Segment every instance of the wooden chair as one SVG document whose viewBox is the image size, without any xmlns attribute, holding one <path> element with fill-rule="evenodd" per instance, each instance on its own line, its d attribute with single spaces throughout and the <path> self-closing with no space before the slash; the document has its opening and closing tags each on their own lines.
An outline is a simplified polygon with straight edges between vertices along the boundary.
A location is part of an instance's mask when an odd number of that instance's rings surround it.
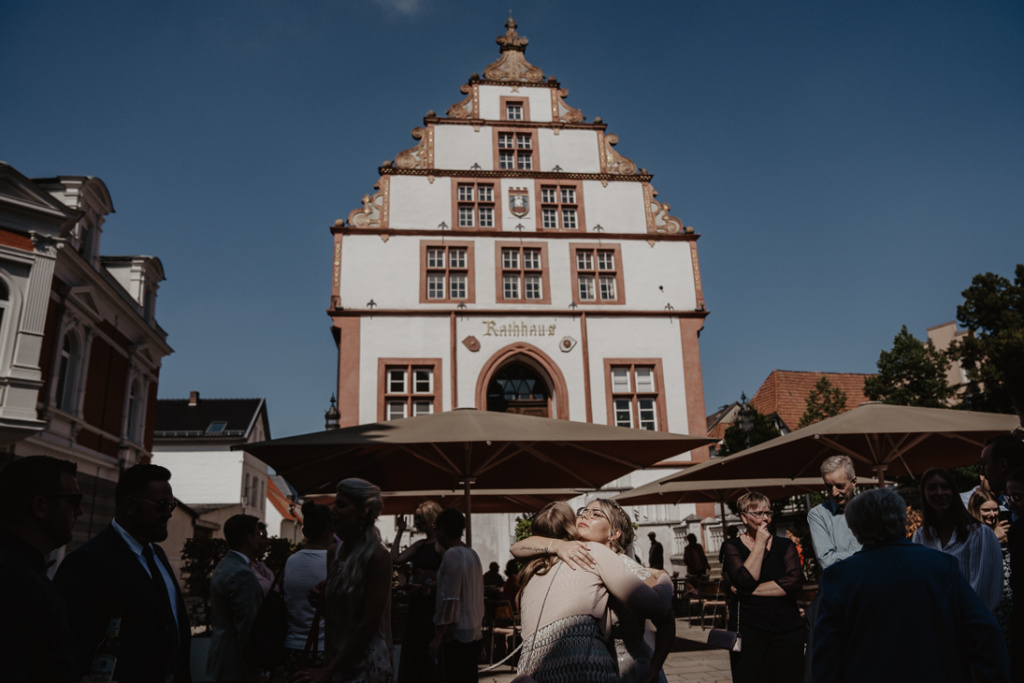
<svg viewBox="0 0 1024 683">
<path fill-rule="evenodd" d="M 511 602 L 506 600 L 492 602 L 493 609 L 489 624 L 485 623 L 485 630 L 489 631 L 489 665 L 495 662 L 495 640 L 499 636 L 504 645 L 501 651 L 503 657 L 513 650 L 521 638 L 521 627 L 519 615 L 515 610 Z M 517 664 L 517 660 L 514 658 L 507 663 L 515 670 Z"/>
<path fill-rule="evenodd" d="M 710 607 L 711 619 L 711 628 L 715 627 L 719 611 L 720 609 L 726 624 L 728 621 L 728 606 L 726 600 L 726 596 L 721 587 L 721 580 L 714 580 L 703 585 L 700 592 L 701 624 L 702 631 L 707 628 L 706 619 Z"/>
</svg>

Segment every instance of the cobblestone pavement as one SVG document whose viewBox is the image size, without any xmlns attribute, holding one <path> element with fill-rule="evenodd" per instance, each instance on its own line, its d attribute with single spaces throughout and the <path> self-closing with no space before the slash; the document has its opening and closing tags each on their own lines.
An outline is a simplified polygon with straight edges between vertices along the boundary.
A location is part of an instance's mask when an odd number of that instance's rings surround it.
<svg viewBox="0 0 1024 683">
<path fill-rule="evenodd" d="M 728 654 L 725 650 L 708 648 L 706 644 L 707 631 L 702 631 L 699 626 L 689 626 L 687 619 L 677 619 L 676 643 L 666 662 L 664 669 L 668 683 L 732 683 Z M 504 666 L 496 671 L 481 673 L 479 679 L 480 683 L 508 683 L 516 676 L 509 666 Z"/>
</svg>

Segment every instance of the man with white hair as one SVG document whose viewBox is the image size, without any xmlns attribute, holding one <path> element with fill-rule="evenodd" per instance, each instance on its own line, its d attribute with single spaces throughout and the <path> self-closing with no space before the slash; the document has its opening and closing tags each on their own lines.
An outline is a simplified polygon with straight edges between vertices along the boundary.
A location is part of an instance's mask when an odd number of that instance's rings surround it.
<svg viewBox="0 0 1024 683">
<path fill-rule="evenodd" d="M 813 681 L 824 683 L 847 681 L 980 681 L 999 683 L 1010 681 L 1009 660 L 1004 640 L 997 622 L 963 576 L 955 557 L 908 541 L 906 537 L 906 503 L 897 493 L 886 489 L 874 489 L 858 495 L 846 508 L 846 521 L 864 549 L 825 570 L 821 584 L 821 600 L 813 658 Z"/>
<path fill-rule="evenodd" d="M 834 455 L 825 459 L 820 466 L 820 471 L 825 487 L 828 500 L 812 509 L 808 514 L 808 523 L 812 542 L 819 569 L 819 584 L 826 568 L 853 555 L 862 547 L 850 530 L 846 522 L 845 509 L 855 494 L 856 478 L 852 459 L 845 455 Z M 805 660 L 805 682 L 810 681 L 815 637 L 815 624 L 819 607 L 819 598 L 815 599 L 805 610 L 808 624 L 807 641 L 807 652 Z"/>
<path fill-rule="evenodd" d="M 828 500 L 812 509 L 808 514 L 808 522 L 815 555 L 821 571 L 835 563 L 849 557 L 859 550 L 861 546 L 848 527 L 844 514 L 846 505 L 852 500 L 857 481 L 852 460 L 847 455 L 834 455 L 824 460 L 820 468 Z"/>
</svg>

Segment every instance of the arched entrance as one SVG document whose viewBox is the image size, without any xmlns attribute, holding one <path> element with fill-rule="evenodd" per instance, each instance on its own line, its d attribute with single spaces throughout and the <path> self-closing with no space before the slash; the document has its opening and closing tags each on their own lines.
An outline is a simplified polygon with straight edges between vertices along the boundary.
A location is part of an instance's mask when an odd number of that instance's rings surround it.
<svg viewBox="0 0 1024 683">
<path fill-rule="evenodd" d="M 478 377 L 476 393 L 476 409 L 500 412 L 512 412 L 545 417 L 568 419 L 568 392 L 564 377 L 556 364 L 541 350 L 527 343 L 520 342 L 509 345 L 497 352 L 484 364 Z"/>
<path fill-rule="evenodd" d="M 492 376 L 487 389 L 487 411 L 508 412 L 545 417 L 550 417 L 549 402 L 551 392 L 545 380 L 538 371 L 528 364 L 517 360 L 504 365 Z"/>
</svg>

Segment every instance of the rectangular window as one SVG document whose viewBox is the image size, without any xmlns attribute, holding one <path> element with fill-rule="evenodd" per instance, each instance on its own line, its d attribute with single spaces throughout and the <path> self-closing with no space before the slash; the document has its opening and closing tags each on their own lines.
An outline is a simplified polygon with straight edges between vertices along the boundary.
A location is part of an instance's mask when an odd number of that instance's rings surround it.
<svg viewBox="0 0 1024 683">
<path fill-rule="evenodd" d="M 499 170 L 530 170 L 534 169 L 532 137 L 530 133 L 516 131 L 512 132 L 497 132 L 497 158 Z"/>
<path fill-rule="evenodd" d="M 387 373 L 388 393 L 397 393 L 402 394 L 406 393 L 406 372 L 405 368 L 389 368 Z"/>
<path fill-rule="evenodd" d="M 414 393 L 420 394 L 427 393 L 432 393 L 432 384 L 433 374 L 431 369 L 418 368 L 413 371 L 414 383 Z"/>
<path fill-rule="evenodd" d="M 454 273 L 450 275 L 450 295 L 451 299 L 463 300 L 467 298 L 467 283 L 466 274 Z"/>
<path fill-rule="evenodd" d="M 455 225 L 460 228 L 495 228 L 494 184 L 486 183 L 458 183 L 455 194 L 456 208 Z"/>
<path fill-rule="evenodd" d="M 440 410 L 440 359 L 379 359 L 379 364 L 381 381 L 379 385 L 380 397 L 378 412 L 378 420 L 392 420 L 413 416 L 430 414 Z"/>
<path fill-rule="evenodd" d="M 522 103 L 506 103 L 506 120 L 523 120 L 523 110 Z"/>
<path fill-rule="evenodd" d="M 622 273 L 618 265 L 620 261 L 618 245 L 608 248 L 598 248 L 588 245 L 569 245 L 573 252 L 573 275 L 577 283 L 577 303 L 625 304 L 622 288 Z"/>
<path fill-rule="evenodd" d="M 420 303 L 441 303 L 445 302 L 462 303 L 472 303 L 474 299 L 472 244 L 467 242 L 448 242 L 444 245 L 421 243 L 421 267 L 423 274 Z"/>
<path fill-rule="evenodd" d="M 578 293 L 580 301 L 593 301 L 596 299 L 595 292 L 593 276 L 584 275 L 578 276 Z"/>
<path fill-rule="evenodd" d="M 515 274 L 505 274 L 503 277 L 503 298 L 506 300 L 512 300 L 519 299 L 519 275 Z"/>
<path fill-rule="evenodd" d="M 632 427 L 651 430 L 664 429 L 665 410 L 663 404 L 663 395 L 660 390 L 661 364 L 660 359 L 639 359 L 634 361 L 607 359 L 605 364 L 609 379 L 609 419 L 615 426 Z"/>
<path fill-rule="evenodd" d="M 429 273 L 427 276 L 427 298 L 432 300 L 445 299 L 445 274 L 441 273 Z"/>
<path fill-rule="evenodd" d="M 504 242 L 496 245 L 496 258 L 498 265 L 498 302 L 525 301 L 531 303 L 550 303 L 547 266 L 546 244 L 534 243 Z"/>
<path fill-rule="evenodd" d="M 579 191 L 577 186 L 562 183 L 557 185 L 541 185 L 539 190 L 541 218 L 541 225 L 545 229 L 579 230 L 582 226 L 580 207 L 578 200 Z"/>
<path fill-rule="evenodd" d="M 539 274 L 527 274 L 525 277 L 524 286 L 525 298 L 528 300 L 538 300 L 542 297 L 541 278 Z"/>
</svg>

